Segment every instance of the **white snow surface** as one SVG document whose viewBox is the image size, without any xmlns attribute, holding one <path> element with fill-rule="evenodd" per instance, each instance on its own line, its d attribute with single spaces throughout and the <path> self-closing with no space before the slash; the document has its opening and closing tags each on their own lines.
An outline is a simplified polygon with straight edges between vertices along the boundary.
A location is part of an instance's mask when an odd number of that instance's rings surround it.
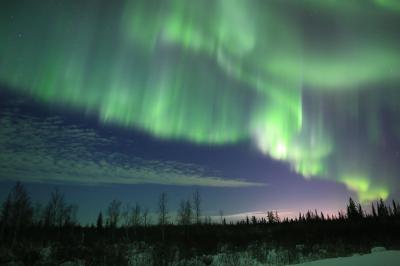
<svg viewBox="0 0 400 266">
<path fill-rule="evenodd" d="M 301 266 L 400 266 L 400 251 L 382 251 L 380 252 L 375 252 L 370 254 L 353 256 L 351 257 L 337 258 L 327 259 L 298 264 L 294 265 Z"/>
</svg>

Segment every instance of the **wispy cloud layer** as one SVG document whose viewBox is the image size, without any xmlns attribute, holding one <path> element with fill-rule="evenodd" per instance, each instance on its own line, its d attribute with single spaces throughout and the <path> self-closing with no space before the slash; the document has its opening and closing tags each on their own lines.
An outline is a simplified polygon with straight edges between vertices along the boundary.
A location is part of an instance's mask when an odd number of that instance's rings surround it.
<svg viewBox="0 0 400 266">
<path fill-rule="evenodd" d="M 228 222 L 235 222 L 239 221 L 244 220 L 247 218 L 251 219 L 254 216 L 258 220 L 262 218 L 267 219 L 267 211 L 271 211 L 275 214 L 277 213 L 280 219 L 289 218 L 295 218 L 298 214 L 298 213 L 291 210 L 285 210 L 281 209 L 283 210 L 258 210 L 254 211 L 237 213 L 227 214 L 223 214 L 215 215 L 211 216 L 211 220 L 219 222 L 221 219 L 225 219 L 227 223 Z"/>
<path fill-rule="evenodd" d="M 81 126 L 68 124 L 59 117 L 50 117 L 44 118 L 26 115 L 11 109 L 2 110 L 0 112 L 0 180 L 22 180 L 32 182 L 74 182 L 90 184 L 155 184 L 188 186 L 237 187 L 262 186 L 263 184 L 234 179 L 227 179 L 210 173 L 198 165 L 180 163 L 175 161 L 145 160 L 139 157 L 119 151 L 120 144 L 112 137 L 105 137 L 100 135 L 95 131 Z"/>
</svg>

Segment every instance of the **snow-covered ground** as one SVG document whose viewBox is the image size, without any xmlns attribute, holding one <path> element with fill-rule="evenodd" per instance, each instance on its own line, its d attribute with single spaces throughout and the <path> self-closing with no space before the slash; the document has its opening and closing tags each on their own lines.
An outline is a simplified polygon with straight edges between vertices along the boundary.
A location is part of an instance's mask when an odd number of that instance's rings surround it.
<svg viewBox="0 0 400 266">
<path fill-rule="evenodd" d="M 400 251 L 382 251 L 380 252 L 374 252 L 370 254 L 349 257 L 328 259 L 321 260 L 299 264 L 295 264 L 298 266 L 400 266 Z"/>
<path fill-rule="evenodd" d="M 213 266 L 282 266 L 286 265 L 299 266 L 400 266 L 400 250 L 390 251 L 383 247 L 372 247 L 371 253 L 363 255 L 354 255 L 350 257 L 339 257 L 328 259 L 324 259 L 330 256 L 337 256 L 337 253 L 328 252 L 323 249 L 314 247 L 311 252 L 304 250 L 304 245 L 296 245 L 296 253 L 283 248 L 272 248 L 264 245 L 254 246 L 250 246 L 246 249 L 241 251 L 233 251 L 226 246 L 222 246 L 217 254 L 206 254 L 195 256 L 188 258 L 182 257 L 179 247 L 169 250 L 166 258 L 154 253 L 154 246 L 150 246 L 143 243 L 134 243 L 128 246 L 118 245 L 107 246 L 108 253 L 107 262 L 105 256 L 101 256 L 95 264 L 100 264 L 101 261 L 108 265 L 116 265 L 123 264 L 135 266 L 148 265 L 158 265 L 163 264 L 171 266 L 204 266 L 208 265 Z M 83 265 L 92 264 L 82 258 L 75 258 L 72 256 L 66 260 L 60 260 L 57 256 L 58 252 L 57 247 L 50 246 L 39 249 L 37 265 L 83 266 Z M 5 263 L 0 265 L 24 265 L 10 250 L 0 250 L 0 255 Z M 295 262 L 302 262 L 299 264 L 290 264 Z M 122 249 L 123 253 L 117 254 Z M 7 255 L 8 260 L 6 260 L 4 255 Z"/>
</svg>

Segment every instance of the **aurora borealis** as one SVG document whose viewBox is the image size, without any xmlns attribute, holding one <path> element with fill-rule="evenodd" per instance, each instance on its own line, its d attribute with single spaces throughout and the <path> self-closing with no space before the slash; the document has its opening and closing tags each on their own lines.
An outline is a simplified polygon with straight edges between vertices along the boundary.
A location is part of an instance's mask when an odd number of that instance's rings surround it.
<svg viewBox="0 0 400 266">
<path fill-rule="evenodd" d="M 47 108 L 60 108 L 90 121 L 94 116 L 101 124 L 151 136 L 159 141 L 188 143 L 195 149 L 202 147 L 214 148 L 247 144 L 265 155 L 265 159 L 284 162 L 294 172 L 310 180 L 330 180 L 343 184 L 364 202 L 381 198 L 385 199 L 398 191 L 399 182 L 400 118 L 400 33 L 400 3 L 396 0 L 246 0 L 137 0 L 115 1 L 94 0 L 78 1 L 19 1 L 5 0 L 0 5 L 0 82 L 5 93 L 30 98 Z M 164 183 L 153 177 L 170 168 L 180 184 L 209 185 L 217 180 L 221 186 L 258 186 L 269 181 L 216 177 L 186 169 L 190 167 L 168 163 L 151 171 L 152 164 L 139 159 L 143 168 L 134 168 L 135 178 L 144 179 L 138 183 Z M 13 132 L 23 131 L 18 123 L 29 120 L 28 136 L 42 134 L 44 122 L 31 122 L 35 118 L 11 119 L 8 110 L 1 115 L 0 145 L 9 146 L 21 141 L 21 136 L 13 138 Z M 100 183 L 137 183 L 126 181 L 125 177 L 132 178 L 129 159 L 109 159 L 101 170 L 87 170 Z M 47 143 L 62 133 L 52 132 L 34 143 L 46 149 L 33 155 L 58 157 L 58 148 L 46 148 Z M 87 144 L 78 153 L 88 161 L 95 146 Z M 61 179 L 75 181 L 70 174 L 50 174 L 46 181 Z M 8 149 L 7 157 L 25 156 Z M 2 171 L 13 167 L 0 164 Z M 102 151 L 100 156 L 109 158 L 107 152 Z M 21 163 L 22 167 L 35 168 L 29 164 Z M 36 167 L 49 167 L 47 162 Z M 114 176 L 118 168 L 122 176 Z M 141 157 L 125 154 L 124 157 Z M 169 184 L 177 184 L 174 178 Z"/>
</svg>

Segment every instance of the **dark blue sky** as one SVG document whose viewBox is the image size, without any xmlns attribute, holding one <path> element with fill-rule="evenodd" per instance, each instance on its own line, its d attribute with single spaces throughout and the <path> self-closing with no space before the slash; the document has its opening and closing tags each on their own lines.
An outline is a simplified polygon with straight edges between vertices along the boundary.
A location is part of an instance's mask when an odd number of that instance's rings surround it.
<svg viewBox="0 0 400 266">
<path fill-rule="evenodd" d="M 227 180 L 238 179 L 256 183 L 263 186 L 241 185 L 234 187 L 216 187 L 212 184 L 206 185 L 114 184 L 112 179 L 119 175 L 112 173 L 105 177 L 111 182 L 96 184 L 94 179 L 87 180 L 77 172 L 78 179 L 71 181 L 68 176 L 58 181 L 52 178 L 52 173 L 48 173 L 40 181 L 41 164 L 33 167 L 37 169 L 28 169 L 33 165 L 22 163 L 19 172 L 2 167 L 0 193 L 2 201 L 17 180 L 23 181 L 33 200 L 45 204 L 54 188 L 58 187 L 65 195 L 68 202 L 79 205 L 79 217 L 82 222 L 87 223 L 93 222 L 99 211 L 103 211 L 114 198 L 126 203 L 138 203 L 149 208 L 151 212 L 156 212 L 158 196 L 162 192 L 167 192 L 171 213 L 176 210 L 181 199 L 191 198 L 193 192 L 198 188 L 203 199 L 202 205 L 204 215 L 218 216 L 221 209 L 227 215 L 272 210 L 279 210 L 283 215 L 296 216 L 299 211 L 316 208 L 331 212 L 342 208 L 351 193 L 342 185 L 331 181 L 307 180 L 291 171 L 289 164 L 270 159 L 259 152 L 248 141 L 232 145 L 211 146 L 197 145 L 185 142 L 159 140 L 137 131 L 110 125 L 101 125 L 93 116 L 84 116 L 56 107 L 46 107 L 38 104 L 32 99 L 2 92 L 0 112 L 3 124 L 6 117 L 14 127 L 12 136 L 6 135 L 1 137 L 12 137 L 19 141 L 21 135 L 28 135 L 27 144 L 19 152 L 26 153 L 27 158 L 41 156 L 39 151 L 28 155 L 29 145 L 36 141 L 28 138 L 41 133 L 42 122 L 52 117 L 58 118 L 50 123 L 62 125 L 62 129 L 73 127 L 81 129 L 68 135 L 58 128 L 43 139 L 51 142 L 51 157 L 63 156 L 65 145 L 78 145 L 92 151 L 91 161 L 102 160 L 106 155 L 118 153 L 148 161 L 172 161 L 181 164 L 204 168 L 205 176 L 209 173 Z M 98 138 L 113 140 L 112 145 L 103 145 L 93 144 L 93 139 L 82 138 L 81 131 L 94 132 Z M 18 148 L 7 146 L 7 152 L 17 157 Z M 22 128 L 36 132 L 21 132 Z M 44 163 L 54 163 L 55 158 L 50 158 L 51 162 Z M 163 180 L 163 171 L 158 173 Z M 12 142 L 8 139 L 10 143 L 3 143 L 4 147 Z M 67 170 L 61 167 L 56 171 Z M 47 131 L 50 125 L 46 124 Z M 97 150 L 91 150 L 95 146 Z"/>
</svg>

